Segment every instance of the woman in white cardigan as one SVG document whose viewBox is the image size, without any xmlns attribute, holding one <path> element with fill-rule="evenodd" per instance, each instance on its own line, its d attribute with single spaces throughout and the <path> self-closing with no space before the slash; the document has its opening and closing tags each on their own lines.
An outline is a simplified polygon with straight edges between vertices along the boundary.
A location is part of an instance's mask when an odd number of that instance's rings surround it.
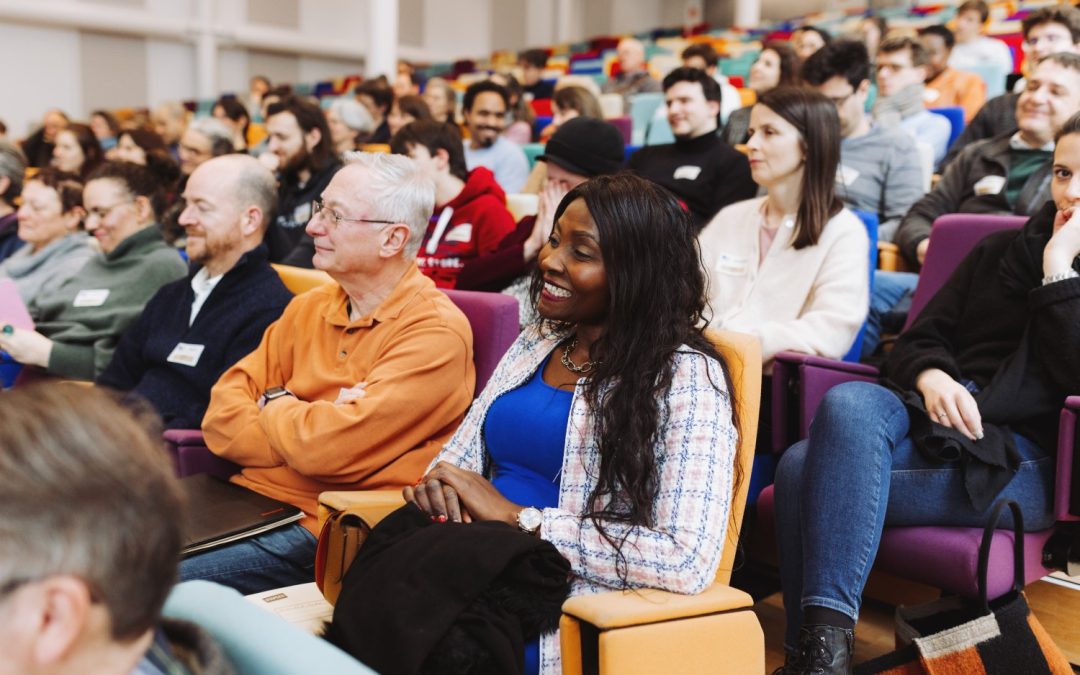
<svg viewBox="0 0 1080 675">
<path fill-rule="evenodd" d="M 779 87 L 763 94 L 752 110 L 748 146 L 752 177 L 769 195 L 737 203 L 722 209 L 700 234 L 703 263 L 709 279 L 709 298 L 712 314 L 710 326 L 754 334 L 761 340 L 764 361 L 768 364 L 779 351 L 790 350 L 839 359 L 850 349 L 867 315 L 869 287 L 869 240 L 863 223 L 835 197 L 834 184 L 840 153 L 840 130 L 835 103 L 816 92 L 790 87 Z"/>
</svg>

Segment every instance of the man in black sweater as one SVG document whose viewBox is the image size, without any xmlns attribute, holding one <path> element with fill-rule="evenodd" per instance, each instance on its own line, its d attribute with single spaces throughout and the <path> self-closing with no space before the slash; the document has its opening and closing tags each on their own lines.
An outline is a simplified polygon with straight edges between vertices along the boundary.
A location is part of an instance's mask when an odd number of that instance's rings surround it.
<svg viewBox="0 0 1080 675">
<path fill-rule="evenodd" d="M 333 176 L 342 165 L 334 151 L 332 139 L 323 112 L 316 104 L 292 95 L 269 105 L 267 113 L 268 148 L 278 159 L 278 213 L 265 235 L 272 262 L 308 268 L 313 268 L 314 245 L 305 228 L 312 215 L 312 202 L 319 198 Z"/>
<path fill-rule="evenodd" d="M 187 233 L 187 251 L 193 267 L 188 277 L 162 287 L 122 338 L 110 364 L 97 380 L 98 384 L 130 392 L 151 402 L 169 428 L 198 428 L 208 404 L 211 389 L 221 373 L 257 346 L 266 327 L 278 318 L 292 297 L 268 262 L 266 246 L 260 242 L 277 204 L 275 182 L 271 173 L 252 157 L 232 154 L 208 160 L 193 171 L 184 191 L 186 207 L 178 220 Z"/>
<path fill-rule="evenodd" d="M 698 229 L 702 229 L 720 209 L 729 204 L 754 197 L 757 191 L 746 156 L 724 143 L 717 134 L 721 97 L 720 86 L 702 70 L 683 67 L 672 71 L 663 81 L 669 121 L 676 141 L 671 144 L 644 147 L 633 154 L 627 164 L 627 168 L 673 192 L 690 212 Z"/>
</svg>

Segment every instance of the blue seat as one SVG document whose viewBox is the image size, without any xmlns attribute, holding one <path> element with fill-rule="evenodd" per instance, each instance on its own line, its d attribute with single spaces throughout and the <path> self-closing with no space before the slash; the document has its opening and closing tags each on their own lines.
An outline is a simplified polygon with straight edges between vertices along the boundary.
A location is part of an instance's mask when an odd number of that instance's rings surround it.
<svg viewBox="0 0 1080 675">
<path fill-rule="evenodd" d="M 986 99 L 989 100 L 1005 93 L 1005 83 L 1009 72 L 998 64 L 979 64 L 966 67 L 959 69 L 978 75 L 985 83 L 987 88 L 986 93 Z"/>
<path fill-rule="evenodd" d="M 538 138 L 541 132 L 552 123 L 553 119 L 552 115 L 538 116 L 535 117 L 533 128 L 534 138 Z"/>
<path fill-rule="evenodd" d="M 211 634 L 224 650 L 239 675 L 305 675 L 311 673 L 331 673 L 343 675 L 374 675 L 373 671 L 333 645 L 290 624 L 277 616 L 257 607 L 233 589 L 204 581 L 189 581 L 177 585 L 168 597 L 164 609 L 164 616 L 195 623 Z"/>
<path fill-rule="evenodd" d="M 965 127 L 964 114 L 964 109 L 960 106 L 950 106 L 946 107 L 942 107 L 928 108 L 929 111 L 944 117 L 950 122 L 951 128 L 950 135 L 948 141 L 948 147 L 950 147 L 960 135 Z"/>
</svg>

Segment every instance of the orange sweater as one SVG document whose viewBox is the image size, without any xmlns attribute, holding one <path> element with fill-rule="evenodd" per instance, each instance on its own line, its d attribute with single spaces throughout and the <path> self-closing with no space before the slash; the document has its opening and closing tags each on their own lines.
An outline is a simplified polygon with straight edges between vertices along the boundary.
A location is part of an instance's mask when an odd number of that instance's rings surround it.
<svg viewBox="0 0 1080 675">
<path fill-rule="evenodd" d="M 466 317 L 413 265 L 382 304 L 370 315 L 351 322 L 348 316 L 348 297 L 339 284 L 328 284 L 297 297 L 266 331 L 258 348 L 225 372 L 214 387 L 202 430 L 211 451 L 244 467 L 233 481 L 263 494 L 297 506 L 308 515 L 301 523 L 315 534 L 317 495 L 326 490 L 397 489 L 415 481 L 456 429 L 471 402 L 475 383 L 471 331 Z M 296 395 L 275 400 L 260 411 L 256 403 L 267 387 L 283 386 Z M 364 397 L 335 406 L 340 389 L 352 387 L 366 381 Z"/>
<path fill-rule="evenodd" d="M 947 68 L 933 80 L 925 84 L 924 95 L 924 105 L 929 108 L 960 106 L 964 108 L 964 114 L 965 124 L 969 123 L 979 111 L 986 101 L 986 85 L 978 75 L 952 68 Z"/>
</svg>

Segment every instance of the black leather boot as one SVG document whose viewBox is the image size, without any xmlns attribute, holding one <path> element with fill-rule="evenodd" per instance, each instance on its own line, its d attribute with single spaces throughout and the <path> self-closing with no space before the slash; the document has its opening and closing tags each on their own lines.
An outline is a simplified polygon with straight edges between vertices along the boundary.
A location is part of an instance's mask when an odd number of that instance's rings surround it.
<svg viewBox="0 0 1080 675">
<path fill-rule="evenodd" d="M 854 630 L 825 625 L 807 625 L 800 629 L 796 653 L 785 661 L 785 666 L 777 672 L 786 675 L 850 675 L 852 671 L 852 659 L 854 647 Z"/>
</svg>

